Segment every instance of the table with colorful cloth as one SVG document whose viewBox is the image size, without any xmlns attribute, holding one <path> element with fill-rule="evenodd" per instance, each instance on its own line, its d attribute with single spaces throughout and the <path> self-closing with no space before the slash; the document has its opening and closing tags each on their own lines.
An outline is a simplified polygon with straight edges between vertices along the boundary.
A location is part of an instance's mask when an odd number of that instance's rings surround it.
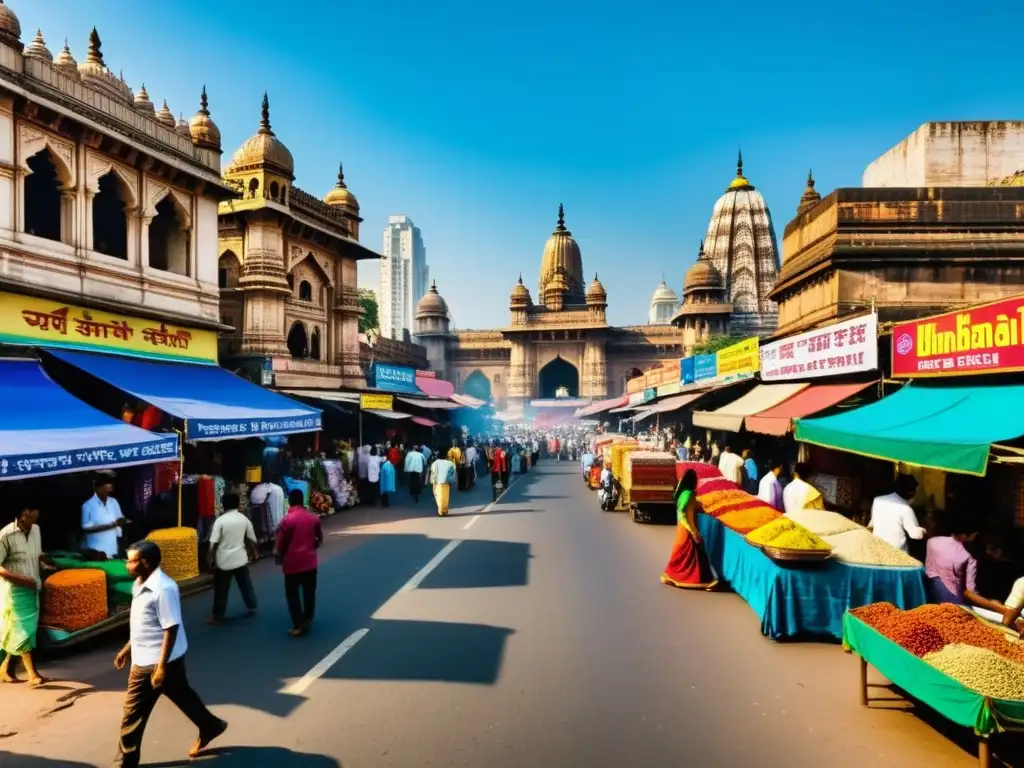
<svg viewBox="0 0 1024 768">
<path fill-rule="evenodd" d="M 719 579 L 724 581 L 745 600 L 760 618 L 762 634 L 776 641 L 798 636 L 843 638 L 843 617 L 846 610 L 878 602 L 889 602 L 906 611 L 928 602 L 923 568 L 900 568 L 853 565 L 834 560 L 804 564 L 779 564 L 716 519 L 706 514 L 698 514 L 697 522 L 708 557 Z"/>
<path fill-rule="evenodd" d="M 991 753 L 988 737 L 997 732 L 1024 730 L 1024 702 L 994 699 L 973 691 L 883 635 L 857 617 L 848 613 L 843 616 L 843 647 L 859 655 L 861 663 L 860 681 L 862 705 L 868 705 L 867 664 L 871 665 L 889 681 L 910 696 L 925 704 L 955 724 L 972 729 L 979 738 L 979 768 L 988 768 L 991 764 Z"/>
</svg>

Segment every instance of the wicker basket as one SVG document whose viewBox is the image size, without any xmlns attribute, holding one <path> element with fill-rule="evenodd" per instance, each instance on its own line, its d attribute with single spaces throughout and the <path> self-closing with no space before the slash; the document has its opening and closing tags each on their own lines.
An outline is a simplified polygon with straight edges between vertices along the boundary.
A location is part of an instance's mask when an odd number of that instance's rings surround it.
<svg viewBox="0 0 1024 768">
<path fill-rule="evenodd" d="M 763 553 L 774 561 L 781 562 L 821 562 L 830 558 L 832 553 L 832 549 L 822 550 L 808 550 L 790 549 L 767 546 L 761 546 L 760 548 Z"/>
</svg>

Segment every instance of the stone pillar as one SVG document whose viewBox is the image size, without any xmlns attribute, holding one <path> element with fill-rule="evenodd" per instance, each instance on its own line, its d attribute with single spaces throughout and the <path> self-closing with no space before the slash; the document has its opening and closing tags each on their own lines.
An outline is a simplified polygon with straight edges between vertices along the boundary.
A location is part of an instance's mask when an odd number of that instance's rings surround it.
<svg viewBox="0 0 1024 768">
<path fill-rule="evenodd" d="M 608 398 L 607 364 L 604 340 L 591 339 L 587 341 L 584 358 L 587 387 L 587 395 L 596 400 Z"/>
<path fill-rule="evenodd" d="M 125 211 L 128 227 L 128 240 L 127 259 L 129 264 L 136 263 L 141 273 L 149 269 L 149 227 L 154 217 L 139 213 L 136 209 Z"/>
</svg>

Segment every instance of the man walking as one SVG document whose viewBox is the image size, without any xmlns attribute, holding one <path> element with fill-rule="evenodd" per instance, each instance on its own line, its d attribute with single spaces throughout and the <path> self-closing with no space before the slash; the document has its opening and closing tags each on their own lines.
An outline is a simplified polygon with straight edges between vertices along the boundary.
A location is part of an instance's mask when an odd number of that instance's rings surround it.
<svg viewBox="0 0 1024 768">
<path fill-rule="evenodd" d="M 119 670 L 123 669 L 130 658 L 132 662 L 124 704 L 118 749 L 114 764 L 123 768 L 136 768 L 140 764 L 142 739 L 150 714 L 161 695 L 166 695 L 198 728 L 200 734 L 189 753 L 189 757 L 195 757 L 226 730 L 227 723 L 210 712 L 188 682 L 185 666 L 185 657 L 188 646 L 182 620 L 178 585 L 160 569 L 161 551 L 155 543 L 142 540 L 128 549 L 127 569 L 135 578 L 130 616 L 130 640 L 115 657 L 114 666 Z"/>
<path fill-rule="evenodd" d="M 246 616 L 252 616 L 258 607 L 248 564 L 258 560 L 257 541 L 252 523 L 247 517 L 238 511 L 240 500 L 238 493 L 228 492 L 222 496 L 223 513 L 215 520 L 210 536 L 209 562 L 214 568 L 214 586 L 213 611 L 208 623 L 219 624 L 223 621 L 232 579 L 237 583 L 247 609 Z"/>
<path fill-rule="evenodd" d="M 404 468 L 410 492 L 415 503 L 419 502 L 423 484 L 425 465 L 425 459 L 418 446 L 414 446 L 405 456 Z"/>
<path fill-rule="evenodd" d="M 431 464 L 429 474 L 429 482 L 432 488 L 437 507 L 438 516 L 444 516 L 448 514 L 450 501 L 451 488 L 457 479 L 457 471 L 454 462 L 449 459 L 441 457 L 440 452 L 437 459 Z"/>
<path fill-rule="evenodd" d="M 293 626 L 289 632 L 291 637 L 301 637 L 308 634 L 315 611 L 315 599 L 317 584 L 318 557 L 317 551 L 324 541 L 320 517 L 304 508 L 304 497 L 301 490 L 296 489 L 289 493 L 289 510 L 279 527 L 275 547 L 275 560 L 281 565 L 285 580 L 286 598 Z"/>
</svg>

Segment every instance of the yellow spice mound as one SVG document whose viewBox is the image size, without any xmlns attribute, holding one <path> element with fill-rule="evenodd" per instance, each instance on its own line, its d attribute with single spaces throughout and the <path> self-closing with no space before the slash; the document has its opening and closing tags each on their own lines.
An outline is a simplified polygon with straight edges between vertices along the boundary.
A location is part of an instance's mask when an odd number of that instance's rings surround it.
<svg viewBox="0 0 1024 768">
<path fill-rule="evenodd" d="M 748 534 L 747 538 L 751 543 L 783 549 L 804 550 L 810 551 L 829 550 L 830 546 L 826 541 L 797 523 L 786 517 L 780 518 L 757 529 Z"/>
<path fill-rule="evenodd" d="M 1024 665 L 1006 658 L 988 649 L 965 644 L 949 644 L 941 650 L 924 656 L 924 661 L 970 689 L 984 696 L 996 699 L 1020 701 L 1024 699 Z"/>
<path fill-rule="evenodd" d="M 856 530 L 863 530 L 863 527 L 841 514 L 825 510 L 811 509 L 804 509 L 785 513 L 786 517 L 803 526 L 812 532 L 820 536 L 828 536 Z"/>
<path fill-rule="evenodd" d="M 199 573 L 198 538 L 196 529 L 181 527 L 162 529 L 151 532 L 147 538 L 158 545 L 161 549 L 162 557 L 161 567 L 167 575 L 178 582 L 197 577 Z"/>
<path fill-rule="evenodd" d="M 69 632 L 80 631 L 108 618 L 106 580 L 105 572 L 97 569 L 68 569 L 53 574 L 43 583 L 40 624 Z"/>
</svg>

